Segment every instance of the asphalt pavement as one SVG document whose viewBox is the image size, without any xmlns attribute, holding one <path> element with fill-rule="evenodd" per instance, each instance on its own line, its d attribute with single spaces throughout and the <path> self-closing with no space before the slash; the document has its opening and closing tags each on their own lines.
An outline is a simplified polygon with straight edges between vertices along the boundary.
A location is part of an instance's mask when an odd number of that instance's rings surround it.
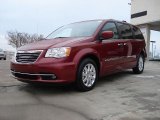
<svg viewBox="0 0 160 120">
<path fill-rule="evenodd" d="M 9 68 L 10 64 L 9 60 L 5 61 L 0 59 L 0 120 L 160 120 L 160 61 L 150 61 L 146 62 L 145 67 L 144 73 L 139 75 L 133 74 L 131 70 L 127 70 L 119 73 L 101 78 L 97 83 L 96 87 L 92 91 L 86 92 L 80 92 L 76 91 L 72 85 L 60 86 L 49 86 L 37 85 L 35 86 L 20 82 L 15 79 L 11 76 Z"/>
</svg>

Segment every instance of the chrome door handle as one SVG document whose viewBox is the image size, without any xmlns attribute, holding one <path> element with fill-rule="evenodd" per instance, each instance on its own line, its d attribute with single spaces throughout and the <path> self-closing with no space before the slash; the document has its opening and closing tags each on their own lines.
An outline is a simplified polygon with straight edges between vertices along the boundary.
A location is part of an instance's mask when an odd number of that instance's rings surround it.
<svg viewBox="0 0 160 120">
<path fill-rule="evenodd" d="M 124 43 L 124 46 L 128 45 L 126 44 L 128 43 Z"/>
<path fill-rule="evenodd" d="M 118 43 L 118 46 L 123 46 L 123 43 Z"/>
</svg>

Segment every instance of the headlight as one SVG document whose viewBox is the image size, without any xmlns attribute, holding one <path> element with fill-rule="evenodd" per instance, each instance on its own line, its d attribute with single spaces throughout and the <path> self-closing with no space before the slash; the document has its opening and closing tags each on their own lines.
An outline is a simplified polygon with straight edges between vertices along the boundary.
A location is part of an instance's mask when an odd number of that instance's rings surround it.
<svg viewBox="0 0 160 120">
<path fill-rule="evenodd" d="M 52 48 L 47 50 L 45 57 L 52 57 L 59 58 L 66 57 L 70 55 L 71 48 L 69 47 L 63 47 L 59 48 Z"/>
</svg>

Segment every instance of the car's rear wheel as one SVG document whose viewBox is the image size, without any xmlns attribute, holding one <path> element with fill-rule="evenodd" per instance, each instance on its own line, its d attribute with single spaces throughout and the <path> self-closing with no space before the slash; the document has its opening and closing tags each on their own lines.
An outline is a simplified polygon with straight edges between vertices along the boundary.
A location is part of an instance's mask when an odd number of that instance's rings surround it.
<svg viewBox="0 0 160 120">
<path fill-rule="evenodd" d="M 137 74 L 139 74 L 143 72 L 144 68 L 144 56 L 142 55 L 140 55 L 137 60 L 137 64 L 136 67 L 133 68 L 133 72 Z"/>
<path fill-rule="evenodd" d="M 94 88 L 95 85 L 98 78 L 98 69 L 96 64 L 92 59 L 88 58 L 85 59 L 81 62 L 79 66 L 77 76 L 76 85 L 78 89 L 78 90 L 83 91 L 88 91 Z"/>
</svg>

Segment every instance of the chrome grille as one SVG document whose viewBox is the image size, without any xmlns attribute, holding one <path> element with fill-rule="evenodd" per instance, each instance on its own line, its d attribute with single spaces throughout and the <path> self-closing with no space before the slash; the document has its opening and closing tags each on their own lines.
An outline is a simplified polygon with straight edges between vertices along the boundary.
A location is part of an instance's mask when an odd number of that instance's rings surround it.
<svg viewBox="0 0 160 120">
<path fill-rule="evenodd" d="M 16 62 L 21 63 L 31 63 L 35 62 L 38 58 L 42 51 L 40 50 L 37 50 L 33 51 L 18 51 L 16 55 Z"/>
</svg>

